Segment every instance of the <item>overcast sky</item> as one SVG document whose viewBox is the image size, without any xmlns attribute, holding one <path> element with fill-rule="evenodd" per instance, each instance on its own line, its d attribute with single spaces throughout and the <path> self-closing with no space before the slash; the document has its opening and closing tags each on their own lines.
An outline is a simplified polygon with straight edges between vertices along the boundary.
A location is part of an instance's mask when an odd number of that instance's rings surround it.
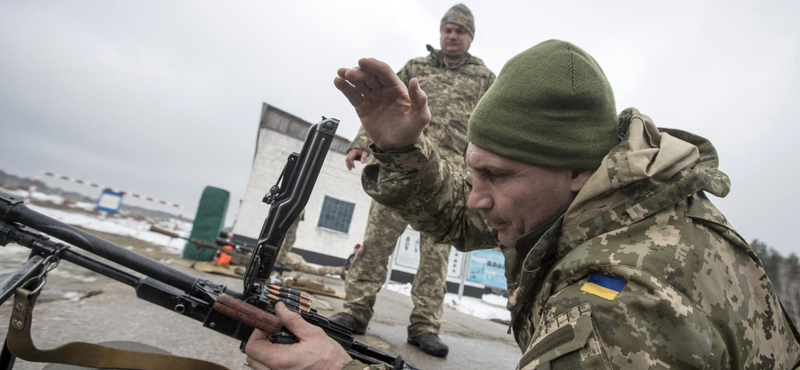
<svg viewBox="0 0 800 370">
<path fill-rule="evenodd" d="M 332 83 L 337 68 L 354 66 L 359 57 L 377 57 L 399 70 L 409 58 L 426 55 L 425 44 L 438 45 L 439 21 L 453 1 L 382 1 L 0 1 L 0 169 L 30 178 L 43 169 L 183 204 L 193 214 L 203 188 L 209 184 L 232 192 L 228 223 L 232 222 L 249 177 L 262 101 L 315 123 L 322 115 L 342 119 L 339 135 L 352 140 L 359 124 L 354 112 Z M 571 41 L 595 56 L 613 86 L 619 111 L 632 105 L 651 117 L 658 126 L 684 129 L 712 140 L 721 158 L 721 169 L 732 177 L 732 193 L 725 199 L 712 199 L 747 241 L 758 238 L 783 253 L 800 252 L 796 236 L 800 198 L 796 140 L 800 139 L 800 72 L 800 1 L 540 1 L 494 1 L 467 1 L 476 19 L 476 36 L 471 51 L 498 74 L 507 59 L 544 40 L 555 38 Z"/>
</svg>

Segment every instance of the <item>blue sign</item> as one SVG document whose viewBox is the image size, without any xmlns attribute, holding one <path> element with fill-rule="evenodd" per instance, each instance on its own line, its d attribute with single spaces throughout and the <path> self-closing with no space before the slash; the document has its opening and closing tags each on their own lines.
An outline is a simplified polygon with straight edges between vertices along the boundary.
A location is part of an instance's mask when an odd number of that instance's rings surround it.
<svg viewBox="0 0 800 370">
<path fill-rule="evenodd" d="M 505 258 L 503 254 L 497 251 L 491 250 L 477 250 L 471 252 L 468 271 L 467 280 L 473 282 L 504 289 L 507 289 L 507 282 L 505 276 Z"/>
<path fill-rule="evenodd" d="M 108 189 L 103 190 L 98 199 L 95 209 L 101 211 L 113 214 L 117 213 L 122 203 L 123 194 L 112 191 Z"/>
</svg>

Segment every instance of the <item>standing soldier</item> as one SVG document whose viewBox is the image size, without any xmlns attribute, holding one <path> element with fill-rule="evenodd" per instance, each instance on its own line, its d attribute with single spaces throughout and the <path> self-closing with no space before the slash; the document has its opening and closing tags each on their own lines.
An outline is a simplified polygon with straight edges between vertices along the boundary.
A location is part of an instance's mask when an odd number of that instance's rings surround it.
<svg viewBox="0 0 800 370">
<path fill-rule="evenodd" d="M 473 15 L 465 5 L 457 4 L 450 9 L 441 20 L 440 33 L 440 51 L 428 45 L 429 55 L 409 61 L 397 75 L 407 85 L 412 78 L 417 78 L 422 89 L 427 92 L 429 105 L 434 117 L 426 129 L 425 135 L 433 140 L 443 158 L 454 171 L 466 171 L 465 156 L 467 145 L 467 125 L 471 111 L 496 78 L 481 60 L 467 53 L 474 37 L 475 28 Z M 373 201 L 371 206 L 362 249 L 357 255 L 347 275 L 345 289 L 344 311 L 333 316 L 331 320 L 353 328 L 355 334 L 364 334 L 371 318 L 377 293 L 387 278 L 388 260 L 398 239 L 408 224 L 392 210 Z M 411 294 L 414 305 L 408 330 L 408 342 L 419 347 L 427 354 L 444 357 L 450 349 L 438 337 L 446 288 L 446 276 L 450 244 L 436 244 L 430 236 L 421 234 L 421 257 Z M 366 162 L 370 140 L 362 128 L 348 150 L 346 161 L 347 167 L 352 170 L 356 159 Z"/>
</svg>

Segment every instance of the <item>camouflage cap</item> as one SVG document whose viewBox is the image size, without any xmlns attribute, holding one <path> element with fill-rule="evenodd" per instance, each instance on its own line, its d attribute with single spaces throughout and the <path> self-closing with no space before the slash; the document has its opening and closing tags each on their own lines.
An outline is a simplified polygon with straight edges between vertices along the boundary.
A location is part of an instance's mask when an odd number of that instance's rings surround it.
<svg viewBox="0 0 800 370">
<path fill-rule="evenodd" d="M 475 27 L 474 22 L 474 18 L 470 10 L 463 4 L 456 4 L 448 10 L 448 11 L 441 20 L 440 28 L 448 23 L 455 24 L 465 29 L 474 40 Z"/>
</svg>

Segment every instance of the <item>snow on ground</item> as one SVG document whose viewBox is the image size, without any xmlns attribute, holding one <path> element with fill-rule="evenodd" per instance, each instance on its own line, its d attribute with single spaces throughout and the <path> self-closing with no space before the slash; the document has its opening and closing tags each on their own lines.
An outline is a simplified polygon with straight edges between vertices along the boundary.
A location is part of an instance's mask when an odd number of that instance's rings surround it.
<svg viewBox="0 0 800 370">
<path fill-rule="evenodd" d="M 0 192 L 8 194 L 18 198 L 27 198 L 27 197 L 29 193 L 27 190 L 14 190 L 6 189 L 2 187 L 0 187 Z"/>
<path fill-rule="evenodd" d="M 29 191 L 20 189 L 16 190 L 11 190 L 0 187 L 0 192 L 6 193 L 18 198 L 26 199 L 30 196 L 33 200 L 44 202 L 49 202 L 58 205 L 64 204 L 65 198 L 61 196 L 48 194 L 37 192 L 29 193 Z"/>
<path fill-rule="evenodd" d="M 510 320 L 510 313 L 506 308 L 507 298 L 491 294 L 486 294 L 480 299 L 472 297 L 464 296 L 460 299 L 457 294 L 451 293 L 447 293 L 444 301 L 445 305 L 455 309 L 460 312 L 468 315 L 487 320 L 497 319 L 506 320 Z M 387 286 L 388 289 L 405 295 L 410 296 L 412 284 L 408 283 L 402 284 L 391 282 Z"/>
<path fill-rule="evenodd" d="M 28 207 L 33 210 L 58 220 L 67 224 L 107 233 L 131 237 L 164 247 L 163 251 L 168 253 L 177 254 L 179 255 L 185 243 L 182 239 L 172 238 L 168 236 L 149 231 L 151 223 L 130 218 L 120 218 L 104 215 L 106 214 L 89 215 L 81 213 L 76 213 L 29 204 Z M 182 227 L 184 223 L 178 223 L 179 227 L 178 234 L 184 236 L 188 236 L 188 231 Z"/>
</svg>

